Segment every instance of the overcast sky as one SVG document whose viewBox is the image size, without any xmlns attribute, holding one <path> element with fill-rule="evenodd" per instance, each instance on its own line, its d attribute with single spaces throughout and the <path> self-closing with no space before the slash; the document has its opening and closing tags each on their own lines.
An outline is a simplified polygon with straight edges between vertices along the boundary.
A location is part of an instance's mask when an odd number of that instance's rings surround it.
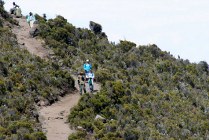
<svg viewBox="0 0 209 140">
<path fill-rule="evenodd" d="M 55 0 L 4 0 L 7 11 L 12 5 L 13 1 L 20 6 L 24 15 L 30 12 L 37 13 L 41 15 L 45 12 L 48 18 L 53 18 L 60 14 L 76 27 L 89 28 L 89 21 L 94 21 L 101 24 L 104 32 L 108 35 L 109 40 L 117 42 L 125 39 L 134 42 L 138 45 L 149 44 L 155 44 L 164 51 L 170 51 L 175 56 L 180 55 L 181 58 L 188 59 L 192 62 L 207 61 L 209 64 L 209 58 L 207 54 L 209 51 L 209 0 Z"/>
</svg>

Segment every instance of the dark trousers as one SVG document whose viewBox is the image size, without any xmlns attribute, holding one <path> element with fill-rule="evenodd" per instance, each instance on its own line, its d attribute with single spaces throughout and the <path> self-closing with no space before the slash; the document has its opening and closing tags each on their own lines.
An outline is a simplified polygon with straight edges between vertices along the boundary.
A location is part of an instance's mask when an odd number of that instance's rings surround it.
<svg viewBox="0 0 209 140">
<path fill-rule="evenodd" d="M 79 84 L 80 92 L 81 96 L 84 90 L 84 93 L 86 93 L 86 89 L 85 84 Z"/>
</svg>

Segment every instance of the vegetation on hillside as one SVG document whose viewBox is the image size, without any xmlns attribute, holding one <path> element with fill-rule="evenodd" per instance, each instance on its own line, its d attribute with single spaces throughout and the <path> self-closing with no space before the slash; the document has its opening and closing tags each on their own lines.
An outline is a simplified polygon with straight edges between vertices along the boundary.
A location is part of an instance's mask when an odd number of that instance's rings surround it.
<svg viewBox="0 0 209 140">
<path fill-rule="evenodd" d="M 99 139 L 124 139 L 128 140 L 147 139 L 209 139 L 209 125 L 208 121 L 209 115 L 209 85 L 208 64 L 203 61 L 197 64 L 191 63 L 187 60 L 177 59 L 168 53 L 160 50 L 156 45 L 140 46 L 136 47 L 135 43 L 127 41 L 121 41 L 117 44 L 109 42 L 104 32 L 102 32 L 102 26 L 96 23 L 90 23 L 90 29 L 78 28 L 67 22 L 67 20 L 61 16 L 46 21 L 41 17 L 36 15 L 40 25 L 40 37 L 44 38 L 47 45 L 54 50 L 57 60 L 62 67 L 68 67 L 77 71 L 82 70 L 82 65 L 85 59 L 90 59 L 93 66 L 97 80 L 102 83 L 102 88 L 101 92 L 94 95 L 87 94 L 83 95 L 78 105 L 74 108 L 69 116 L 69 121 L 74 127 L 81 126 L 87 131 L 77 133 L 69 136 L 69 139 L 84 139 L 90 132 L 92 138 Z M 94 119 L 97 114 L 103 116 L 106 120 Z"/>
<path fill-rule="evenodd" d="M 209 125 L 208 121 L 209 115 L 209 77 L 208 64 L 203 61 L 197 64 L 191 63 L 187 60 L 177 59 L 168 53 L 160 50 L 156 45 L 142 46 L 136 46 L 135 42 L 121 41 L 117 44 L 109 42 L 106 35 L 102 30 L 102 26 L 94 22 L 90 22 L 90 29 L 77 28 L 68 22 L 63 16 L 58 16 L 54 19 L 46 20 L 38 15 L 36 16 L 40 24 L 39 28 L 40 32 L 39 36 L 45 40 L 47 46 L 54 50 L 56 56 L 54 61 L 46 62 L 38 57 L 32 56 L 25 50 L 19 48 L 15 37 L 9 30 L 3 26 L 5 22 L 16 23 L 4 9 L 2 1 L 0 0 L 0 107 L 0 139 L 18 139 L 41 140 L 47 139 L 41 130 L 36 107 L 42 100 L 47 104 L 52 103 L 68 91 L 72 91 L 74 86 L 74 81 L 68 72 L 61 69 L 61 67 L 69 68 L 75 71 L 81 71 L 83 63 L 87 58 L 91 60 L 95 72 L 96 78 L 102 85 L 102 90 L 95 95 L 87 94 L 83 95 L 78 105 L 74 107 L 69 117 L 69 121 L 73 127 L 82 126 L 86 131 L 79 131 L 73 135 L 69 136 L 69 140 L 90 138 L 93 139 L 124 139 L 128 140 L 147 139 L 209 139 Z M 96 114 L 106 119 L 95 119 Z"/>
<path fill-rule="evenodd" d="M 42 132 L 40 124 L 38 120 L 37 104 L 40 104 L 40 102 L 45 102 L 46 105 L 52 103 L 57 100 L 59 96 L 63 96 L 68 91 L 73 91 L 74 87 L 74 81 L 68 72 L 61 70 L 57 64 L 50 62 L 46 62 L 39 57 L 33 56 L 23 49 L 19 48 L 15 35 L 11 33 L 10 29 L 2 25 L 9 24 L 13 27 L 12 23 L 15 22 L 4 9 L 2 1 L 0 1 L 0 68 L 0 140 L 45 140 L 46 136 Z"/>
</svg>

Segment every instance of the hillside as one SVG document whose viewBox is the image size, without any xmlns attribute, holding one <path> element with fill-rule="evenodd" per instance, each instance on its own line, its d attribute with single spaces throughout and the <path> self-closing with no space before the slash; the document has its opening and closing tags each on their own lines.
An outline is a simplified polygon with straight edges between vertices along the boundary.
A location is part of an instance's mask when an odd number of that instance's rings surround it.
<svg viewBox="0 0 209 140">
<path fill-rule="evenodd" d="M 3 4 L 0 3 L 0 91 L 0 139 L 26 139 L 45 140 L 47 136 L 42 132 L 38 117 L 36 106 L 44 102 L 47 104 L 51 104 L 67 93 L 74 90 L 74 81 L 69 72 L 62 69 L 70 69 L 74 72 L 78 72 L 82 70 L 82 64 L 86 59 L 90 59 L 96 76 L 96 80 L 102 84 L 102 90 L 96 94 L 86 94 L 82 96 L 80 102 L 72 109 L 68 119 L 72 126 L 76 128 L 80 126 L 83 130 L 69 136 L 69 140 L 81 139 L 124 139 L 128 140 L 147 139 L 209 139 L 209 126 L 208 122 L 209 116 L 209 81 L 208 64 L 202 60 L 199 64 L 191 63 L 187 60 L 179 59 L 174 58 L 170 53 L 160 50 L 155 44 L 147 46 L 144 45 L 138 46 L 133 42 L 122 40 L 117 44 L 109 41 L 106 34 L 102 30 L 102 26 L 94 22 L 90 22 L 90 29 L 77 28 L 71 24 L 62 16 L 58 16 L 54 19 L 46 20 L 37 14 L 36 17 L 39 22 L 39 38 L 42 38 L 48 47 L 54 51 L 55 55 L 52 60 L 45 61 L 39 57 L 30 54 L 27 50 L 21 49 L 14 34 L 11 33 L 10 27 L 18 23 L 10 17 L 6 11 L 4 11 Z M 101 115 L 105 119 L 95 119 L 95 115 Z"/>
<path fill-rule="evenodd" d="M 54 62 L 49 61 L 47 62 L 43 60 L 39 57 L 32 55 L 18 44 L 16 36 L 10 31 L 14 25 L 18 25 L 18 22 L 11 17 L 4 9 L 2 0 L 0 1 L 0 97 L 0 139 L 5 140 L 15 139 L 22 140 L 30 139 L 31 140 L 45 140 L 46 137 L 42 130 L 37 110 L 37 105 L 41 105 L 43 103 L 46 105 L 52 104 L 53 102 L 57 101 L 59 97 L 74 91 L 74 81 L 69 72 L 61 70 L 61 68 Z"/>
<path fill-rule="evenodd" d="M 36 15 L 40 25 L 40 32 L 39 36 L 43 38 L 48 46 L 53 49 L 60 66 L 72 68 L 76 72 L 82 70 L 82 64 L 86 59 L 90 59 L 98 81 L 102 83 L 102 89 L 100 93 L 91 96 L 87 94 L 82 97 L 78 105 L 74 108 L 69 116 L 69 121 L 74 127 L 81 126 L 86 130 L 81 131 L 69 137 L 69 139 L 87 139 L 88 136 L 92 139 L 124 139 L 128 140 L 143 139 L 209 139 L 209 129 L 208 121 L 209 113 L 209 87 L 208 64 L 202 60 L 199 64 L 191 63 L 187 60 L 179 59 L 174 58 L 170 53 L 161 50 L 155 45 L 143 46 L 136 46 L 135 43 L 124 40 L 117 44 L 108 41 L 106 34 L 102 30 L 102 26 L 94 22 L 90 22 L 90 29 L 77 28 L 71 24 L 62 16 L 58 16 L 54 19 L 50 19 L 46 21 L 38 15 Z M 106 120 L 96 120 L 94 119 L 97 114 L 103 116 Z"/>
</svg>

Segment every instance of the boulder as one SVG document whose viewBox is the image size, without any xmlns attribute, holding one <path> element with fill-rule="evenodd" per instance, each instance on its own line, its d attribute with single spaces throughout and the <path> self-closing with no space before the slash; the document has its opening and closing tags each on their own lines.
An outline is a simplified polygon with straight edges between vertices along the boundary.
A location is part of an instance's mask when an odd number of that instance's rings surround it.
<svg viewBox="0 0 209 140">
<path fill-rule="evenodd" d="M 90 21 L 90 25 L 89 26 L 92 31 L 96 34 L 100 34 L 102 31 L 102 26 L 99 24 L 92 21 Z"/>
<path fill-rule="evenodd" d="M 15 11 L 15 13 L 14 13 L 17 19 L 18 18 L 22 17 L 22 15 L 21 8 L 16 8 Z"/>
<path fill-rule="evenodd" d="M 81 126 L 77 126 L 77 130 L 83 131 L 87 130 L 85 129 Z"/>
<path fill-rule="evenodd" d="M 36 22 L 34 22 L 33 26 L 30 30 L 29 33 L 31 37 L 34 37 L 38 35 L 39 34 L 38 23 Z"/>
<path fill-rule="evenodd" d="M 95 120 L 101 119 L 102 120 L 107 120 L 105 118 L 97 114 L 95 118 Z"/>
</svg>

